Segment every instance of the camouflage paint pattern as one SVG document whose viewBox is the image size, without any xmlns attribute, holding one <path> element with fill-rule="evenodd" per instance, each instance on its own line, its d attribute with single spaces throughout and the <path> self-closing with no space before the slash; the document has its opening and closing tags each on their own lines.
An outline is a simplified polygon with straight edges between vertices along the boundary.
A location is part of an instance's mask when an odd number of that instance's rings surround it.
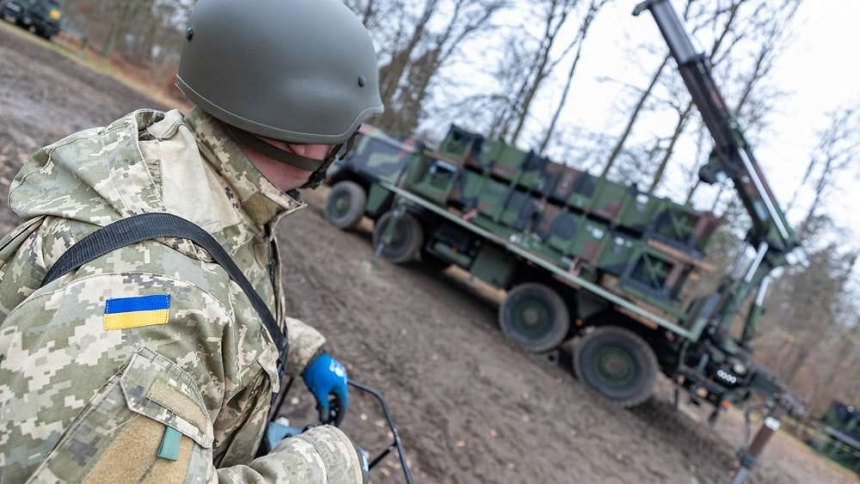
<svg viewBox="0 0 860 484">
<path fill-rule="evenodd" d="M 577 181 L 580 177 L 591 176 L 586 173 L 575 169 L 571 167 L 557 163 L 547 163 L 545 171 L 549 188 L 548 193 L 549 198 L 556 203 L 565 204 L 572 193 Z"/>
<path fill-rule="evenodd" d="M 452 124 L 446 137 L 439 146 L 437 151 L 439 155 L 461 167 L 464 166 L 468 158 L 472 156 L 475 152 L 480 150 L 480 143 L 483 137 L 477 134 L 469 132 L 460 128 Z"/>
<path fill-rule="evenodd" d="M 530 229 L 538 214 L 538 208 L 537 203 L 529 193 L 523 191 L 515 190 L 512 187 L 509 191 L 505 207 L 498 220 L 514 230 L 519 231 L 526 231 Z"/>
<path fill-rule="evenodd" d="M 345 166 L 359 173 L 365 174 L 375 179 L 382 180 L 395 183 L 408 164 L 414 153 L 420 150 L 422 145 L 417 139 L 411 138 L 399 140 L 390 137 L 380 129 L 364 124 L 359 131 L 360 135 L 352 152 L 343 160 L 337 160 L 329 172 L 333 173 Z"/>
<path fill-rule="evenodd" d="M 243 292 L 205 252 L 187 241 L 168 239 L 143 242 L 108 254 L 40 288 L 40 281 L 49 268 L 69 246 L 101 226 L 139 212 L 171 212 L 204 227 L 223 245 L 289 332 L 288 376 L 297 376 L 325 342 L 320 334 L 300 321 L 285 316 L 274 227 L 280 218 L 304 206 L 267 181 L 214 119 L 195 109 L 188 115 L 143 110 L 132 113 L 107 127 L 78 132 L 33 154 L 10 187 L 10 207 L 27 222 L 0 242 L 0 482 L 116 482 L 118 478 L 151 482 L 361 482 L 358 458 L 349 440 L 337 429 L 320 427 L 281 444 L 270 456 L 253 459 L 265 425 L 272 395 L 279 387 L 275 348 Z M 123 330 L 104 330 L 103 316 L 107 299 L 160 294 L 171 295 L 168 323 Z M 156 457 L 157 448 L 167 426 L 182 433 L 176 462 Z"/>
<path fill-rule="evenodd" d="M 455 186 L 460 176 L 460 169 L 446 161 L 432 158 L 422 155 L 418 155 L 409 166 L 409 171 L 404 178 L 404 185 L 428 199 L 440 204 L 446 203 L 452 196 L 457 197 L 452 192 L 456 190 Z"/>
<path fill-rule="evenodd" d="M 683 250 L 701 252 L 718 226 L 717 219 L 711 213 L 697 211 L 674 202 L 639 191 L 636 187 L 610 181 L 552 161 L 533 152 L 523 152 L 500 141 L 485 138 L 452 125 L 448 134 L 441 144 L 438 155 L 471 172 L 493 179 L 504 185 L 510 183 L 525 191 L 533 193 L 536 198 L 547 198 L 551 204 L 566 205 L 578 213 L 583 213 L 604 223 L 618 225 L 650 237 L 654 236 Z M 499 192 L 490 185 L 481 197 L 497 197 Z M 470 205 L 490 204 L 496 206 L 495 202 L 474 202 Z M 478 186 L 471 176 L 465 183 Z M 459 196 L 465 192 L 460 188 Z"/>
<path fill-rule="evenodd" d="M 837 463 L 856 472 L 860 472 L 860 413 L 856 406 L 850 406 L 838 401 L 832 401 L 830 407 L 821 417 L 817 423 L 818 431 L 811 433 L 811 438 L 808 442 L 810 446 L 818 452 Z"/>
<path fill-rule="evenodd" d="M 434 203 L 458 210 L 465 218 L 505 240 L 511 240 L 545 260 L 598 282 L 603 275 L 613 276 L 618 282 L 617 288 L 646 303 L 678 313 L 686 303 L 684 286 L 692 269 L 690 259 L 701 258 L 707 241 L 717 228 L 719 220 L 710 213 L 699 212 L 666 199 L 641 192 L 636 187 L 617 183 L 553 162 L 532 152 L 523 152 L 498 141 L 452 126 L 437 152 L 423 152 L 409 159 L 402 187 Z M 458 252 L 448 257 L 464 267 L 470 267 L 472 261 Z M 432 242 L 435 251 L 448 253 L 444 242 Z M 653 241 L 664 243 L 663 253 L 650 246 Z M 673 257 L 672 250 L 680 251 L 682 257 Z M 365 149 L 372 151 L 374 146 L 367 144 Z M 374 131 L 373 136 L 384 136 Z"/>
<path fill-rule="evenodd" d="M 672 239 L 670 231 L 667 238 L 655 229 L 662 223 L 659 215 L 675 207 L 663 199 L 645 196 L 630 188 L 625 188 L 620 194 L 625 205 L 608 202 L 601 206 L 602 213 L 623 214 L 633 220 L 635 215 L 647 221 L 643 236 L 614 228 L 601 217 L 593 217 L 593 213 L 576 210 L 573 206 L 554 204 L 549 197 L 538 198 L 534 193 L 518 189 L 513 183 L 506 184 L 494 177 L 476 172 L 466 167 L 459 170 L 451 195 L 447 203 L 469 213 L 471 221 L 505 239 L 513 237 L 530 251 L 568 270 L 575 270 L 581 275 L 591 278 L 605 273 L 619 279 L 619 288 L 651 303 L 670 308 L 683 305 L 681 296 L 691 265 L 682 261 L 676 261 L 647 247 L 647 238 Z M 590 204 L 597 200 L 608 200 L 603 180 L 583 174 L 568 180 L 571 196 L 589 195 Z M 419 185 L 408 188 L 438 203 L 446 203 L 426 195 Z M 672 214 L 683 214 L 690 210 L 686 209 Z"/>
</svg>

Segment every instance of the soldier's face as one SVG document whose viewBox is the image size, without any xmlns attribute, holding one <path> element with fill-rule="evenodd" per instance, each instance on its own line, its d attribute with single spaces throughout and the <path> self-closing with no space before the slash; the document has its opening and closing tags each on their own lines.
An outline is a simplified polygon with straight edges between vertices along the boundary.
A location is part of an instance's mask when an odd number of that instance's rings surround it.
<svg viewBox="0 0 860 484">
<path fill-rule="evenodd" d="M 261 171 L 266 178 L 279 188 L 286 191 L 301 187 L 307 182 L 313 171 L 305 170 L 277 161 L 251 149 L 242 147 L 246 154 L 254 165 Z M 297 155 L 313 159 L 322 162 L 328 155 L 332 148 L 332 145 L 316 144 L 289 144 L 281 141 L 265 139 L 265 141 L 279 148 L 293 153 Z"/>
</svg>

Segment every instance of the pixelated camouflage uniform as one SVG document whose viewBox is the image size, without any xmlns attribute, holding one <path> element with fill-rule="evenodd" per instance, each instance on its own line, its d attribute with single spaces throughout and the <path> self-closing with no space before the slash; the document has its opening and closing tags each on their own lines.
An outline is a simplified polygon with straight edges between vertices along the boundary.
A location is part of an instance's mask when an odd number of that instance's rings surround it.
<svg viewBox="0 0 860 484">
<path fill-rule="evenodd" d="M 48 268 L 73 244 L 102 225 L 142 212 L 170 212 L 200 225 L 222 244 L 289 332 L 288 376 L 297 376 L 325 342 L 321 335 L 299 321 L 285 317 L 274 226 L 281 217 L 303 206 L 269 183 L 241 152 L 217 120 L 196 109 L 183 118 L 180 112 L 135 111 L 106 127 L 81 131 L 38 151 L 22 169 L 10 189 L 10 207 L 27 222 L 0 242 L 0 483 L 37 482 L 360 482 L 362 477 L 354 447 L 338 428 L 323 426 L 282 442 L 270 455 L 253 459 L 265 425 L 273 391 L 279 387 L 276 349 L 243 292 L 206 253 L 189 242 L 173 239 L 148 241 L 110 253 L 39 289 Z M 104 329 L 106 300 L 155 294 L 170 296 L 169 318 L 164 323 L 120 330 Z M 182 432 L 175 461 L 157 457 L 169 427 Z"/>
</svg>

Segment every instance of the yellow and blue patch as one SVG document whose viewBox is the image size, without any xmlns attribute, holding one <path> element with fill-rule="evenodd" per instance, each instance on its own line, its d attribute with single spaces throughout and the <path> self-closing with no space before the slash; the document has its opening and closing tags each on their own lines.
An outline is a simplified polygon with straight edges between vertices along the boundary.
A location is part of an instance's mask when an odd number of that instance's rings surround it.
<svg viewBox="0 0 860 484">
<path fill-rule="evenodd" d="M 107 299 L 104 315 L 104 330 L 127 329 L 155 325 L 166 324 L 169 318 L 170 296 L 165 294 L 133 297 Z"/>
</svg>

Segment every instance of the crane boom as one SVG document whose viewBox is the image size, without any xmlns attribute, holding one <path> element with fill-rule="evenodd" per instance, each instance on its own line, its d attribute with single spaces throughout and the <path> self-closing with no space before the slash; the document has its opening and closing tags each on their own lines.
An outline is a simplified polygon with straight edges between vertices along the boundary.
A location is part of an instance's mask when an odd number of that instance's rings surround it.
<svg viewBox="0 0 860 484">
<path fill-rule="evenodd" d="M 726 178 L 731 179 L 745 208 L 751 216 L 753 224 L 747 241 L 755 248 L 766 244 L 768 256 L 765 262 L 772 268 L 787 263 L 786 258 L 800 243 L 775 197 L 759 164 L 736 119 L 713 80 L 710 68 L 703 52 L 695 47 L 681 20 L 668 0 L 648 0 L 635 7 L 634 16 L 647 9 L 651 12 L 677 64 L 684 82 L 714 141 L 714 149 L 709 161 L 700 171 L 700 179 L 706 183 L 722 182 Z"/>
</svg>

